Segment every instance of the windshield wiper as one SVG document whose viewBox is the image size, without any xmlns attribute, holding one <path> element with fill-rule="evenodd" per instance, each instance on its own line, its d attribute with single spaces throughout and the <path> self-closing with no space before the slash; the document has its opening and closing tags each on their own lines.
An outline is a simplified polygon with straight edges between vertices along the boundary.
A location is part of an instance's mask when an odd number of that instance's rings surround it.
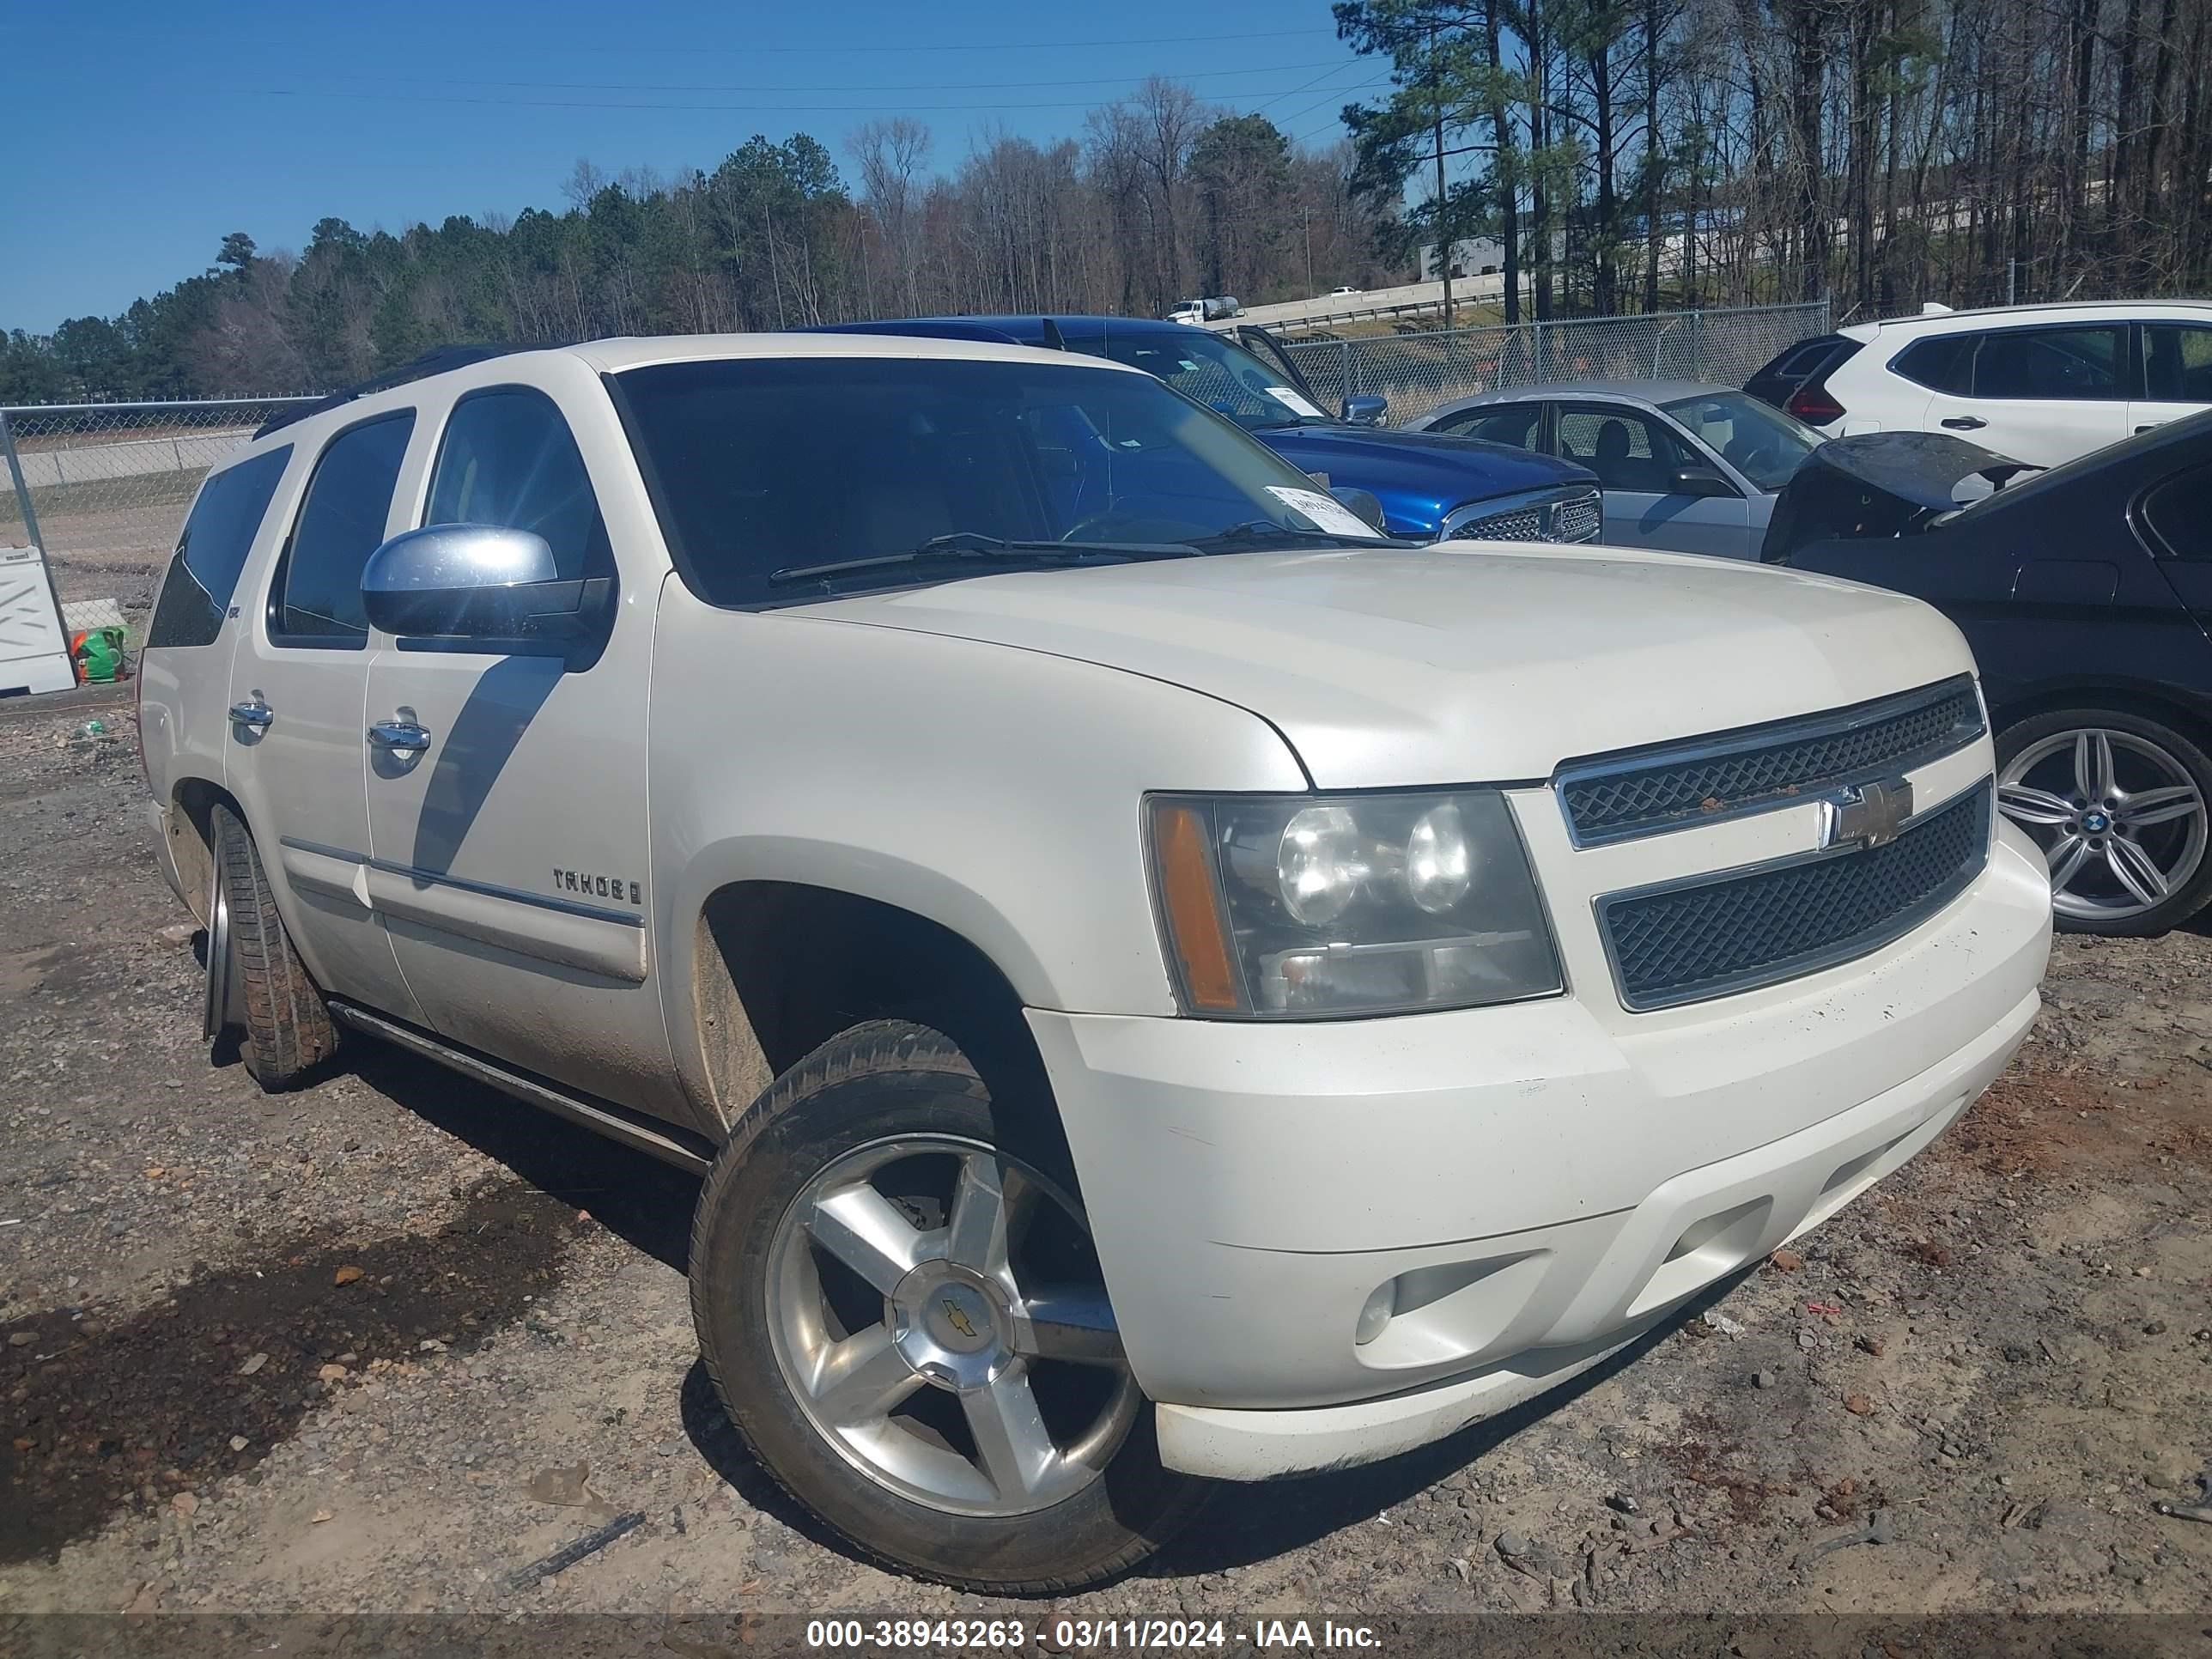
<svg viewBox="0 0 2212 1659">
<path fill-rule="evenodd" d="M 1393 538 L 1382 530 L 1367 536 L 1297 526 L 1285 526 L 1264 519 L 1254 519 L 1207 537 L 1194 538 L 1190 545 L 1204 552 L 1231 546 L 1273 541 L 1311 543 L 1355 548 L 1373 548 L 1410 544 L 1402 538 Z"/>
<path fill-rule="evenodd" d="M 767 579 L 772 585 L 819 580 L 902 566 L 969 562 L 1037 562 L 1078 564 L 1097 561 L 1194 556 L 1198 550 L 1181 543 L 1074 543 L 1005 539 L 975 532 L 960 531 L 933 537 L 907 551 L 858 559 L 777 568 Z"/>
</svg>

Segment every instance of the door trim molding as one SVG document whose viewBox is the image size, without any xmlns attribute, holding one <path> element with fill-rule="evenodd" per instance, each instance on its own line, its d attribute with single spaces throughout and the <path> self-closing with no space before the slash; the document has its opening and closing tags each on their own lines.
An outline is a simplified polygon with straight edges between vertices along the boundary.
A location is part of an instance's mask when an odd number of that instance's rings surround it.
<svg viewBox="0 0 2212 1659">
<path fill-rule="evenodd" d="M 643 929 L 645 921 L 641 914 L 599 907 L 429 870 L 348 850 L 287 836 L 280 838 L 283 847 L 362 866 L 375 871 L 429 884 L 444 886 L 571 915 Z"/>
</svg>

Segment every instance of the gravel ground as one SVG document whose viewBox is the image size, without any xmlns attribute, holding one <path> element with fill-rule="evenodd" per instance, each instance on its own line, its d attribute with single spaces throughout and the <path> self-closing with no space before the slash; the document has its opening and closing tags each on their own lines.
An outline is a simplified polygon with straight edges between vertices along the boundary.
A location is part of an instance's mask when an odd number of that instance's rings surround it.
<svg viewBox="0 0 2212 1659">
<path fill-rule="evenodd" d="M 682 1273 L 693 1182 L 499 1096 L 365 1041 L 316 1087 L 271 1098 L 199 1043 L 197 948 L 146 848 L 127 697 L 0 708 L 0 1611 L 830 1613 L 852 1608 L 971 1617 L 987 1604 L 860 1566 L 779 1497 L 734 1442 L 697 1365 Z M 2156 1515 L 2155 1502 L 2194 1503 L 2212 1441 L 2212 939 L 2189 932 L 2148 942 L 2061 941 L 2039 1031 L 2013 1072 L 1929 1155 L 1719 1297 L 1574 1387 L 1394 1463 L 1263 1490 L 1224 1489 L 1203 1521 L 1139 1577 L 1067 1604 L 1085 1615 L 1305 1616 L 1486 1610 L 2198 1613 L 2212 1605 L 2212 1527 Z M 643 1518 L 605 1547 L 549 1577 L 517 1571 L 626 1515 Z M 94 714 L 119 735 L 72 744 L 70 732 Z"/>
</svg>

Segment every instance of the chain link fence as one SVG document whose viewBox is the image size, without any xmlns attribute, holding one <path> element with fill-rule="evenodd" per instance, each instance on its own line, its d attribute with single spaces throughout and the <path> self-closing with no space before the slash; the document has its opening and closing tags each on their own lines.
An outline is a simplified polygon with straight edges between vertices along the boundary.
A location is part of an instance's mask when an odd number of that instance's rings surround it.
<svg viewBox="0 0 2212 1659">
<path fill-rule="evenodd" d="M 199 402 L 14 406 L 1 410 L 0 546 L 35 542 L 45 548 L 64 599 L 112 596 L 128 609 L 143 609 L 177 535 L 187 504 L 204 476 L 280 408 L 313 399 L 283 398 Z M 1828 304 L 1654 313 L 1291 343 L 1285 349 L 1330 403 L 1350 392 L 1386 394 L 1394 423 L 1425 413 L 1448 399 L 1502 386 L 1570 378 L 1683 378 L 1738 384 L 1787 344 L 1830 328 Z"/>
<path fill-rule="evenodd" d="M 1389 421 L 1395 424 L 1426 413 L 1447 401 L 1498 388 L 1573 379 L 1685 379 L 1738 386 L 1785 346 L 1830 330 L 1830 304 L 1824 301 L 1808 304 L 1565 319 L 1362 338 L 1286 343 L 1285 349 L 1315 388 L 1333 405 L 1346 394 L 1381 394 L 1389 398 Z"/>
<path fill-rule="evenodd" d="M 187 506 L 203 477 L 280 408 L 311 399 L 266 398 L 200 402 L 10 406 L 0 410 L 0 545 L 43 545 L 64 599 L 112 597 L 127 609 L 143 608 L 175 541 Z"/>
</svg>

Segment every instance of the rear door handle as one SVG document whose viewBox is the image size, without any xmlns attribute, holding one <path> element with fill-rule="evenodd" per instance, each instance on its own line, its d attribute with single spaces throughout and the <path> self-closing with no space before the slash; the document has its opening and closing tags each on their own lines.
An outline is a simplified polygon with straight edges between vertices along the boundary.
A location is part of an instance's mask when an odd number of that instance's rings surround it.
<svg viewBox="0 0 2212 1659">
<path fill-rule="evenodd" d="M 2137 425 L 2133 428 L 2134 434 L 2141 434 L 2155 429 L 2165 422 L 2154 422 Z"/>
<path fill-rule="evenodd" d="M 265 729 L 273 723 L 274 712 L 265 702 L 257 697 L 234 703 L 228 709 L 229 720 L 234 724 L 258 730 Z"/>
<path fill-rule="evenodd" d="M 399 751 L 424 750 L 429 745 L 433 734 L 421 724 L 395 717 L 373 724 L 367 732 L 371 744 L 384 750 Z"/>
<path fill-rule="evenodd" d="M 1945 417 L 1939 422 L 1943 428 L 1958 430 L 1971 430 L 1982 428 L 1988 424 L 1984 418 L 1969 416 Z"/>
</svg>

